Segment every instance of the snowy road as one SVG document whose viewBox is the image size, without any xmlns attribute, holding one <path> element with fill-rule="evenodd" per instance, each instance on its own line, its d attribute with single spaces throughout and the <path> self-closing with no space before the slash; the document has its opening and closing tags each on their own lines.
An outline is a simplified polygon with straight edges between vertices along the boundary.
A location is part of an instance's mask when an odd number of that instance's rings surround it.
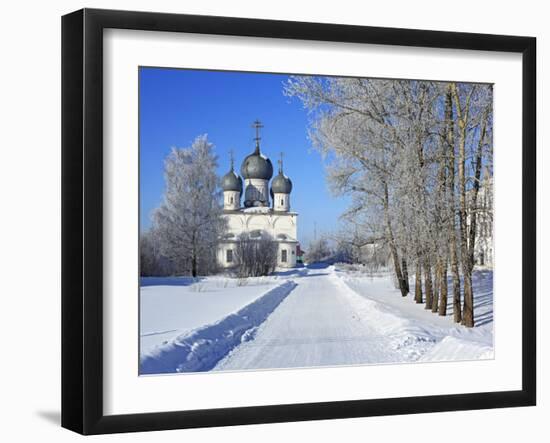
<svg viewBox="0 0 550 443">
<path fill-rule="evenodd" d="M 415 303 L 412 296 L 402 298 L 388 274 L 373 275 L 345 267 L 317 266 L 276 273 L 268 278 L 252 279 L 243 282 L 223 277 L 208 277 L 199 282 L 147 280 L 142 288 L 142 353 L 140 359 L 140 374 L 290 368 L 427 361 L 471 360 L 493 358 L 493 304 L 492 271 L 479 270 L 474 273 L 474 303 L 476 328 L 467 328 L 453 323 L 451 310 L 443 318 Z M 161 334 L 153 334 L 149 331 L 168 331 Z M 448 307 L 452 309 L 452 300 L 448 300 Z M 143 352 L 143 345 L 152 345 Z M 162 334 L 173 334 L 166 338 Z"/>
<path fill-rule="evenodd" d="M 290 294 L 257 330 L 254 339 L 240 345 L 217 365 L 215 370 L 227 370 L 294 367 L 305 367 L 329 365 L 346 365 L 389 362 L 403 360 L 402 355 L 395 351 L 389 338 L 380 335 L 359 312 L 364 311 L 360 305 L 367 302 L 349 289 L 334 273 L 333 267 L 323 269 L 310 269 L 299 278 L 294 279 L 298 285 Z"/>
</svg>

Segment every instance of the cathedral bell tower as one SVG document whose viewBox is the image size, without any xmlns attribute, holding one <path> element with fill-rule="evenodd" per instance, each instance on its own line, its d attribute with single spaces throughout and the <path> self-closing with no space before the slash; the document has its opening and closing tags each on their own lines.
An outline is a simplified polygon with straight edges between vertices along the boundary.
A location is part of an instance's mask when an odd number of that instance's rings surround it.
<svg viewBox="0 0 550 443">
<path fill-rule="evenodd" d="M 274 211 L 287 212 L 290 210 L 290 194 L 292 190 L 292 181 L 283 173 L 283 155 L 281 152 L 281 157 L 279 161 L 279 174 L 273 179 L 271 187 L 271 194 L 273 201 L 273 207 Z"/>
<path fill-rule="evenodd" d="M 233 154 L 231 151 L 231 161 L 230 170 L 227 174 L 222 177 L 222 181 L 221 186 L 223 191 L 224 197 L 224 205 L 223 203 L 224 210 L 240 210 L 240 198 L 242 193 L 243 183 L 241 177 L 236 174 L 234 170 L 234 165 Z"/>
</svg>

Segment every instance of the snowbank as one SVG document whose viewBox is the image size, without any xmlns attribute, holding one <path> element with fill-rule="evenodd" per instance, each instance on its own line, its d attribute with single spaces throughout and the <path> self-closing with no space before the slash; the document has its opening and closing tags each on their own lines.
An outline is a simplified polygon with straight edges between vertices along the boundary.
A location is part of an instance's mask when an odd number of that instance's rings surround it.
<svg viewBox="0 0 550 443">
<path fill-rule="evenodd" d="M 453 361 L 466 360 L 489 359 L 494 358 L 494 352 L 492 347 L 478 342 L 463 339 L 451 336 L 446 336 L 423 355 L 419 360 L 423 362 L 430 361 Z"/>
<path fill-rule="evenodd" d="M 186 277 L 167 277 L 163 278 L 153 277 L 142 278 L 140 292 L 140 355 L 145 355 L 157 346 L 162 345 L 183 334 L 203 326 L 217 322 L 230 314 L 239 310 L 260 297 L 267 291 L 281 284 L 281 277 L 276 276 L 239 279 L 222 276 L 209 276 L 196 278 Z"/>
<path fill-rule="evenodd" d="M 475 297 L 474 301 L 476 328 L 466 328 L 452 322 L 452 312 L 448 311 L 447 316 L 441 317 L 424 309 L 424 305 L 415 304 L 412 295 L 405 298 L 393 287 L 387 276 L 367 277 L 347 271 L 341 272 L 336 271 L 335 276 L 352 291 L 349 295 L 351 301 L 355 304 L 359 316 L 373 326 L 380 335 L 389 339 L 391 347 L 402 355 L 404 361 L 433 361 L 486 359 L 493 358 L 493 306 L 492 271 L 475 271 L 473 280 Z M 448 308 L 452 310 L 452 300 L 448 300 Z M 453 294 L 450 287 L 449 293 Z"/>
<path fill-rule="evenodd" d="M 140 375 L 165 373 L 209 371 L 226 355 L 235 347 L 241 343 L 253 338 L 255 329 L 267 318 L 296 286 L 295 282 L 290 280 L 268 291 L 256 300 L 238 311 L 229 315 L 217 322 L 199 328 L 177 337 L 166 344 L 155 348 L 140 358 Z"/>
</svg>

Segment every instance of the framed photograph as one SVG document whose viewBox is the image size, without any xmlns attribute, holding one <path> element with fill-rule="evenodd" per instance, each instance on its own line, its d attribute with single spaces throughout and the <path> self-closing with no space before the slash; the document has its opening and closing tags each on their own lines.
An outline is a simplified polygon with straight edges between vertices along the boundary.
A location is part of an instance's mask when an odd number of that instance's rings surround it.
<svg viewBox="0 0 550 443">
<path fill-rule="evenodd" d="M 62 17 L 62 426 L 83 434 L 93 434 L 523 406 L 536 404 L 536 281 L 535 38 L 236 18 L 84 9 Z"/>
</svg>

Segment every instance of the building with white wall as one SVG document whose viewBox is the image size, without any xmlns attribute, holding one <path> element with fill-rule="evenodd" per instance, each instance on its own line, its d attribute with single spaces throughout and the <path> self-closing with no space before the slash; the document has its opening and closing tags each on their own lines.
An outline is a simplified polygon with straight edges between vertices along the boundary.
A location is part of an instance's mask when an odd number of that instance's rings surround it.
<svg viewBox="0 0 550 443">
<path fill-rule="evenodd" d="M 232 158 L 229 172 L 223 176 L 222 181 L 224 211 L 223 215 L 227 221 L 227 231 L 219 245 L 217 254 L 219 263 L 222 268 L 231 268 L 236 264 L 234 251 L 236 243 L 240 237 L 244 235 L 251 239 L 257 239 L 271 237 L 278 243 L 278 266 L 285 268 L 295 267 L 297 254 L 297 222 L 298 214 L 291 211 L 290 196 L 292 189 L 292 181 L 284 174 L 282 158 L 279 162 L 279 168 L 278 175 L 269 183 L 273 175 L 273 166 L 270 159 L 263 154 L 260 149 L 260 138 L 257 132 L 255 150 L 243 160 L 239 175 L 235 172 Z M 261 126 L 260 122 L 254 122 L 257 131 Z"/>
<path fill-rule="evenodd" d="M 476 214 L 476 226 L 474 250 L 474 264 L 479 266 L 493 268 L 493 257 L 494 253 L 493 248 L 493 181 L 492 177 L 486 169 L 482 179 L 475 204 L 470 202 Z M 467 222 L 468 229 L 470 229 L 471 221 L 471 217 L 468 215 Z M 467 197 L 469 199 L 473 198 L 473 192 L 469 191 Z"/>
</svg>

